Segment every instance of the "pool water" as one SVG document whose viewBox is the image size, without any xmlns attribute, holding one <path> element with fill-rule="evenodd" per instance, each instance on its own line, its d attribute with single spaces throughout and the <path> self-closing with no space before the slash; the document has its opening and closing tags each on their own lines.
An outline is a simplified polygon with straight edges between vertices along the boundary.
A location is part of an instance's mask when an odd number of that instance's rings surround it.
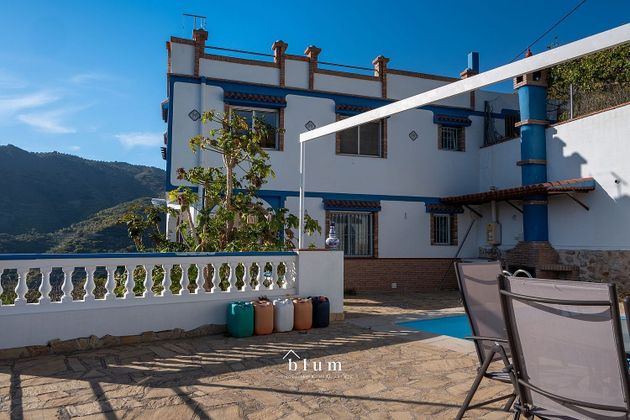
<svg viewBox="0 0 630 420">
<path fill-rule="evenodd" d="M 444 335 L 462 339 L 472 334 L 469 322 L 466 315 L 457 315 L 427 319 L 408 321 L 397 324 L 412 329 L 423 331 L 439 335 Z M 625 315 L 621 315 L 621 323 L 625 350 L 630 352 L 630 335 L 627 326 Z"/>
<path fill-rule="evenodd" d="M 409 328 L 439 335 L 444 335 L 462 339 L 472 334 L 469 322 L 466 315 L 457 315 L 451 316 L 402 322 L 399 325 Z"/>
</svg>

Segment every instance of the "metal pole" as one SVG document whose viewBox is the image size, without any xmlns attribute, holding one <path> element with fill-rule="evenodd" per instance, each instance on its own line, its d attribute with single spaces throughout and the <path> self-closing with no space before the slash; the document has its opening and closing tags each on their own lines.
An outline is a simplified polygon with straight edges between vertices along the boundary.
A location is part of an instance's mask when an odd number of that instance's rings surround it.
<svg viewBox="0 0 630 420">
<path fill-rule="evenodd" d="M 573 119 L 573 84 L 570 84 L 569 91 L 570 112 L 570 119 Z"/>
<path fill-rule="evenodd" d="M 304 142 L 300 142 L 300 170 L 299 193 L 299 221 L 298 244 L 298 249 L 304 249 L 304 234 L 305 200 L 305 146 Z"/>
</svg>

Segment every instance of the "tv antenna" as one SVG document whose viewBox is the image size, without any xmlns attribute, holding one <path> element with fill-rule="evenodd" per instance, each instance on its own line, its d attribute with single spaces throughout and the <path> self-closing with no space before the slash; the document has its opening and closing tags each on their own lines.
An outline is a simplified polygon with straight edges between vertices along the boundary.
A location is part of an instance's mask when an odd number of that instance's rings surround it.
<svg viewBox="0 0 630 420">
<path fill-rule="evenodd" d="M 197 15 L 185 13 L 183 13 L 183 16 L 188 17 L 193 19 L 193 29 L 204 29 L 205 31 L 206 25 L 206 16 Z"/>
</svg>

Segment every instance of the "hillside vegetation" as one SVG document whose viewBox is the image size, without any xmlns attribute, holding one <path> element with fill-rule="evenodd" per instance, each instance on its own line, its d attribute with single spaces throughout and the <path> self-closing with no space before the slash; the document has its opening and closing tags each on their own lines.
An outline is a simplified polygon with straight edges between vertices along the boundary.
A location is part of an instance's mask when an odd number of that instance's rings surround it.
<svg viewBox="0 0 630 420">
<path fill-rule="evenodd" d="M 62 253 L 81 252 L 108 252 L 135 251 L 133 243 L 128 237 L 126 227 L 117 222 L 129 205 L 136 203 L 149 204 L 151 197 L 163 197 L 165 172 L 161 169 L 118 162 L 104 162 L 88 160 L 75 156 L 56 152 L 46 153 L 34 153 L 26 151 L 12 145 L 0 146 L 0 183 L 3 192 L 0 196 L 0 253 L 58 252 Z"/>
</svg>

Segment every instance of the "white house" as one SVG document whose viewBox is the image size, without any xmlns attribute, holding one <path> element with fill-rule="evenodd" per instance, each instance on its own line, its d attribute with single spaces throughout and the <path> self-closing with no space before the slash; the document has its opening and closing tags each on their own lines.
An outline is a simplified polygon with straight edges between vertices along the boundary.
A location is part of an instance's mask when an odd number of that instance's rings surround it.
<svg viewBox="0 0 630 420">
<path fill-rule="evenodd" d="M 481 90 L 397 115 L 308 145 L 306 209 L 326 230 L 321 236 L 307 237 L 306 243 L 322 249 L 330 221 L 335 221 L 345 254 L 345 288 L 361 290 L 430 290 L 454 287 L 453 257 L 501 256 L 509 267 L 522 266 L 543 275 L 570 278 L 606 275 L 611 279 L 623 278 L 630 269 L 630 207 L 627 194 L 630 166 L 623 161 L 630 151 L 630 109 L 627 105 L 550 127 L 544 113 L 545 73 L 526 75 L 515 81 L 516 92 L 510 94 Z M 333 65 L 318 60 L 322 49 L 310 45 L 302 55 L 287 54 L 287 44 L 279 40 L 272 44 L 273 54 L 258 54 L 254 60 L 213 54 L 204 29 L 195 29 L 191 40 L 173 37 L 167 42 L 168 60 L 167 100 L 161 106 L 167 125 L 164 155 L 167 162 L 167 191 L 184 184 L 176 178 L 176 169 L 200 165 L 220 166 L 220 156 L 210 153 L 192 154 L 187 140 L 208 130 L 200 121 L 200 113 L 209 109 L 258 116 L 285 131 L 268 140 L 270 159 L 277 177 L 265 185 L 260 195 L 272 208 L 285 207 L 298 214 L 299 133 L 452 82 L 455 78 L 389 68 L 387 57 L 375 57 L 372 69 Z M 461 78 L 478 73 L 479 54 L 471 53 Z M 616 271 L 605 268 L 620 261 Z"/>
</svg>

